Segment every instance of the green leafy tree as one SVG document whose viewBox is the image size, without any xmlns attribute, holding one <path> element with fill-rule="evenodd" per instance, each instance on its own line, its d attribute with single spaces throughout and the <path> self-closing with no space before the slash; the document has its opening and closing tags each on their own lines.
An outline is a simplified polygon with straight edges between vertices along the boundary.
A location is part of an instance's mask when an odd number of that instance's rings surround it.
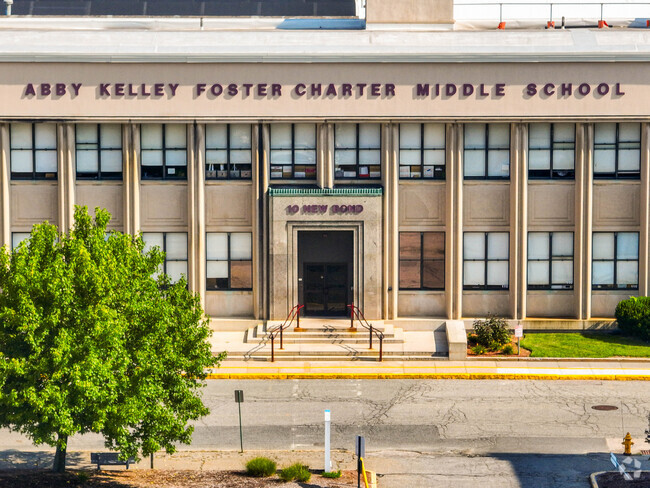
<svg viewBox="0 0 650 488">
<path fill-rule="evenodd" d="M 164 254 L 157 247 L 145 253 L 141 237 L 106 231 L 111 214 L 98 208 L 93 219 L 85 207 L 76 207 L 74 228 L 67 233 L 59 233 L 54 225 L 44 223 L 34 226 L 29 239 L 11 252 L 4 247 L 0 253 L 0 425 L 25 434 L 36 444 L 44 443 L 56 447 L 53 470 L 64 471 L 68 437 L 93 432 L 103 434 L 107 448 L 136 458 L 163 449 L 174 453 L 174 442 L 190 443 L 193 427 L 187 423 L 209 413 L 200 398 L 206 368 L 216 365 L 222 357 L 213 357 L 207 340 L 210 332 L 197 296 L 188 290 L 185 279 L 173 284 L 164 273 L 154 278 L 164 260 Z"/>
</svg>

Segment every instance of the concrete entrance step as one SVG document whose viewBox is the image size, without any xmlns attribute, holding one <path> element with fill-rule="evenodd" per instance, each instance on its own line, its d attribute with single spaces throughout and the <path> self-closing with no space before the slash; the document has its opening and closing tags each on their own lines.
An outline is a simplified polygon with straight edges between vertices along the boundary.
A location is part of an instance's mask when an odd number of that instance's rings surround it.
<svg viewBox="0 0 650 488">
<path fill-rule="evenodd" d="M 337 328 L 330 326 L 323 326 L 319 328 L 306 328 L 301 332 L 296 332 L 293 328 L 283 331 L 283 341 L 286 343 L 298 342 L 303 343 L 331 343 L 335 342 L 358 343 L 369 342 L 370 331 L 364 328 L 357 328 L 356 333 L 347 328 Z M 269 330 L 273 330 L 273 326 L 258 325 L 247 330 L 244 341 L 247 343 L 255 343 L 259 342 L 270 341 Z M 403 342 L 403 331 L 399 328 L 394 328 L 391 324 L 387 324 L 382 327 L 374 329 L 384 334 L 384 343 L 391 342 Z M 373 334 L 373 342 L 378 341 L 376 334 Z"/>
<path fill-rule="evenodd" d="M 369 350 L 342 351 L 337 353 L 329 352 L 314 352 L 304 351 L 300 352 L 280 351 L 275 350 L 275 357 L 276 361 L 328 361 L 353 360 L 361 360 L 378 361 L 379 357 L 379 353 L 377 349 Z M 446 354 L 441 353 L 419 352 L 400 353 L 400 352 L 383 352 L 383 360 L 400 361 L 423 361 L 447 358 Z M 271 356 L 270 351 L 260 351 L 249 354 L 233 353 L 229 353 L 226 360 L 239 361 L 271 361 Z"/>
</svg>

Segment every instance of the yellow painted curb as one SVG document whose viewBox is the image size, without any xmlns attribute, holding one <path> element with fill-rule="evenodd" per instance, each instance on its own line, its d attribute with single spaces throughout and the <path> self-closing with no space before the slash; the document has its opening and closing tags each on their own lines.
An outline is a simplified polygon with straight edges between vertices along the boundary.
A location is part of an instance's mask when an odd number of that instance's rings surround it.
<svg viewBox="0 0 650 488">
<path fill-rule="evenodd" d="M 491 373 L 376 373 L 362 373 L 356 374 L 344 373 L 234 373 L 215 373 L 207 375 L 207 379 L 213 380 L 226 379 L 253 380 L 309 379 L 455 379 L 478 380 L 495 379 L 518 380 L 549 380 L 630 381 L 650 381 L 650 375 L 601 375 L 593 374 L 589 375 L 535 374 Z"/>
</svg>

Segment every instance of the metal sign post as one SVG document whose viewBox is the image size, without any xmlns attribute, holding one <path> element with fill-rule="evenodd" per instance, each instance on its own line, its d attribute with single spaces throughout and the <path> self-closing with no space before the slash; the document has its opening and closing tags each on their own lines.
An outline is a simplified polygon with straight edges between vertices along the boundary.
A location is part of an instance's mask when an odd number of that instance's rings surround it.
<svg viewBox="0 0 650 488">
<path fill-rule="evenodd" d="M 362 465 L 362 458 L 365 457 L 365 438 L 362 436 L 356 436 L 356 440 L 355 453 L 358 459 L 357 465 L 358 477 L 358 483 L 357 488 L 361 488 L 361 482 L 360 484 L 361 479 Z"/>
<path fill-rule="evenodd" d="M 240 452 L 243 453 L 243 438 L 242 429 L 241 408 L 241 404 L 244 400 L 243 390 L 235 390 L 235 401 L 237 402 L 239 409 L 239 419 L 240 441 L 240 448 L 241 448 Z"/>
<path fill-rule="evenodd" d="M 324 413 L 325 427 L 325 432 L 324 447 L 325 445 L 324 470 L 326 472 L 331 472 L 330 447 L 330 433 L 331 413 L 329 409 L 326 409 Z"/>
</svg>

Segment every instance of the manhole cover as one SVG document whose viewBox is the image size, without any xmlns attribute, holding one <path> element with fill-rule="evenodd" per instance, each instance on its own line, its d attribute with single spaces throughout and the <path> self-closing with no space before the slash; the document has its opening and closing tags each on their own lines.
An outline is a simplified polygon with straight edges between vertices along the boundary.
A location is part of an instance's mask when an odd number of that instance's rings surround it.
<svg viewBox="0 0 650 488">
<path fill-rule="evenodd" d="M 609 411 L 618 410 L 618 407 L 611 405 L 596 405 L 591 407 L 592 409 L 602 411 Z"/>
</svg>

